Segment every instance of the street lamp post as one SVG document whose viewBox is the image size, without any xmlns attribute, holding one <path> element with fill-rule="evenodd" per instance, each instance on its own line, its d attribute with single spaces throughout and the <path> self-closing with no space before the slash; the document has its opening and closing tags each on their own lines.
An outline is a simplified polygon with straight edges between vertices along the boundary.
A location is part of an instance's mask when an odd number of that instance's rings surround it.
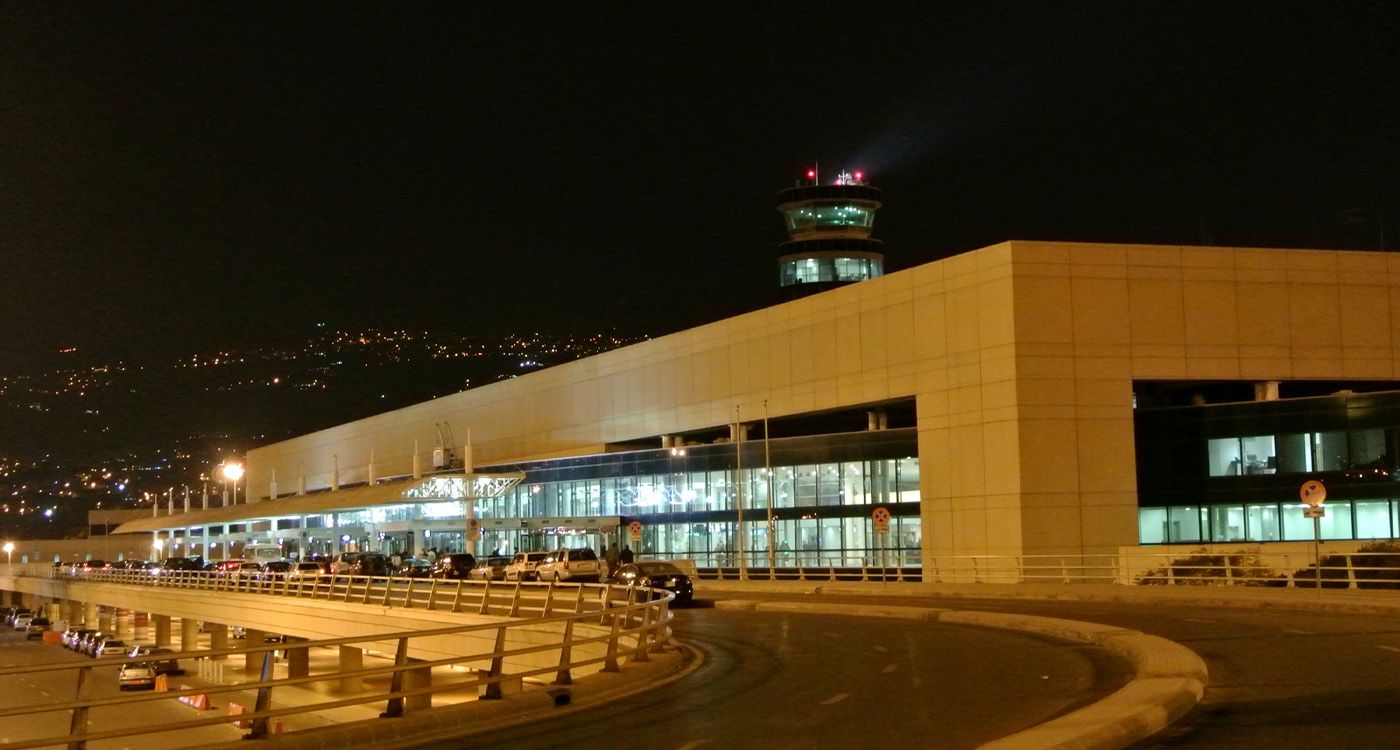
<svg viewBox="0 0 1400 750">
<path fill-rule="evenodd" d="M 3 546 L 3 550 L 7 556 L 7 565 L 12 563 L 12 554 L 15 548 L 14 542 L 6 542 Z"/>
<path fill-rule="evenodd" d="M 237 483 L 244 473 L 244 467 L 239 463 L 234 462 L 224 464 L 222 472 L 225 478 L 231 482 L 231 505 L 237 505 Z"/>
</svg>

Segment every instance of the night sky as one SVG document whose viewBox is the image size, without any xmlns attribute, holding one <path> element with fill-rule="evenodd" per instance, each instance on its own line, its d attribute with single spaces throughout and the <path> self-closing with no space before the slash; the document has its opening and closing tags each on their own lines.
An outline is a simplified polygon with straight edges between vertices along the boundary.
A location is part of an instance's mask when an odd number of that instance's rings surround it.
<svg viewBox="0 0 1400 750">
<path fill-rule="evenodd" d="M 774 302 L 781 223 L 772 199 L 810 164 L 863 169 L 885 194 L 876 229 L 894 270 L 1013 238 L 1379 249 L 1400 247 L 1400 4 L 1349 2 L 738 3 L 61 3 L 0 3 L 0 373 L 50 363 L 57 348 L 77 346 L 82 357 L 158 356 L 293 340 L 312 326 L 445 329 L 490 334 L 529 329 L 667 332 Z"/>
</svg>

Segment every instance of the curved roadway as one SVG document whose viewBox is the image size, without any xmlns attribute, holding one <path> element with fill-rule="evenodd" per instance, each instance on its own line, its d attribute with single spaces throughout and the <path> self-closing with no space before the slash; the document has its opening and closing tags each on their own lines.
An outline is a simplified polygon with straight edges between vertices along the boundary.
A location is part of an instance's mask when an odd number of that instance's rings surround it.
<svg viewBox="0 0 1400 750">
<path fill-rule="evenodd" d="M 1128 679 L 1122 665 L 1096 649 L 1064 644 L 1029 635 L 923 621 L 837 615 L 758 612 L 701 608 L 678 610 L 674 629 L 680 640 L 703 651 L 704 663 L 688 677 L 619 702 L 453 741 L 453 747 L 510 748 L 608 747 L 691 748 L 753 747 L 794 748 L 882 746 L 969 748 L 1036 724 L 1109 694 Z"/>
</svg>

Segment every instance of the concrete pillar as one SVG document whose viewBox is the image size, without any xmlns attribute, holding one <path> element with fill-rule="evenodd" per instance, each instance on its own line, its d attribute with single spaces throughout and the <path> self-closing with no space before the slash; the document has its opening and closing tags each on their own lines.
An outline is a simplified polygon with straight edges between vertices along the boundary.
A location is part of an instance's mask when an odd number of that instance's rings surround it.
<svg viewBox="0 0 1400 750">
<path fill-rule="evenodd" d="M 112 633 L 116 632 L 116 608 L 99 605 L 98 610 L 98 629 L 103 632 Z"/>
<path fill-rule="evenodd" d="M 403 686 L 406 691 L 432 686 L 432 675 L 430 666 L 413 669 L 404 672 Z M 404 706 L 406 711 L 410 712 L 432 708 L 432 694 L 427 694 L 406 697 Z M 409 662 L 417 662 L 422 660 L 410 659 Z"/>
<path fill-rule="evenodd" d="M 251 675 L 259 673 L 263 662 L 264 654 L 260 653 L 249 653 L 245 654 L 245 671 Z M 265 639 L 265 635 L 264 631 L 249 629 L 245 629 L 245 641 L 244 646 L 249 648 L 259 646 L 263 644 Z"/>
<path fill-rule="evenodd" d="M 96 603 L 88 602 L 83 602 L 83 623 L 90 629 L 100 629 L 99 622 L 99 608 Z"/>
<path fill-rule="evenodd" d="M 288 662 L 288 677 L 304 677 L 309 676 L 309 647 L 303 646 L 297 647 L 289 647 L 286 651 Z"/>
<path fill-rule="evenodd" d="M 131 641 L 142 643 L 148 643 L 151 637 L 150 632 L 150 623 L 149 614 L 144 612 L 137 612 L 133 610 L 126 610 L 124 613 L 124 621 L 130 623 Z"/>
<path fill-rule="evenodd" d="M 343 672 L 363 669 L 363 650 L 355 647 L 343 645 L 339 647 L 339 670 Z M 358 692 L 363 689 L 362 678 L 357 676 L 341 679 L 339 683 L 339 690 L 346 692 Z"/>
<path fill-rule="evenodd" d="M 157 646 L 165 646 L 167 647 L 171 645 L 171 618 L 167 615 L 151 614 L 150 617 L 154 626 L 154 641 Z"/>
<path fill-rule="evenodd" d="M 82 603 L 75 600 L 63 600 L 63 619 L 67 621 L 70 625 L 78 625 L 84 623 Z"/>
<path fill-rule="evenodd" d="M 181 626 L 180 650 L 189 651 L 195 650 L 198 646 L 199 642 L 198 637 L 198 621 L 191 618 L 181 618 L 180 622 Z"/>
<path fill-rule="evenodd" d="M 208 623 L 210 630 L 210 646 L 211 650 L 223 650 L 229 648 L 228 626 L 224 624 Z M 212 658 L 216 660 L 224 660 L 228 656 L 217 656 Z"/>
</svg>

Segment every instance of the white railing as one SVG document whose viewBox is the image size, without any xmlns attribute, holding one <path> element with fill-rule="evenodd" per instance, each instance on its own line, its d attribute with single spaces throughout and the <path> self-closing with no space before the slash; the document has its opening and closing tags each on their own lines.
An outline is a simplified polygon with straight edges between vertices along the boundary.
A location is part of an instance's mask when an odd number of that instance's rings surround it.
<svg viewBox="0 0 1400 750">
<path fill-rule="evenodd" d="M 1098 555 L 963 555 L 875 560 L 841 555 L 812 557 L 802 563 L 779 564 L 771 569 L 765 556 L 746 556 L 747 567 L 740 568 L 733 557 L 708 567 L 698 560 L 697 572 L 701 579 L 719 580 L 858 581 L 956 583 L 1108 583 L 1126 585 L 1206 585 L 1316 588 L 1320 580 L 1322 588 L 1353 589 L 1400 589 L 1400 552 L 1353 552 L 1324 554 L 1318 567 L 1311 553 L 1273 553 L 1254 550 L 1227 552 L 1139 552 Z"/>
<path fill-rule="evenodd" d="M 398 717 L 411 708 L 410 698 L 427 699 L 437 692 L 476 688 L 484 700 L 504 698 L 502 687 L 548 678 L 553 690 L 566 690 L 577 670 L 620 672 L 620 661 L 646 662 L 650 651 L 670 636 L 671 593 L 631 586 L 503 583 L 331 575 L 291 579 L 235 579 L 204 572 L 182 572 L 153 575 L 147 571 L 93 571 L 72 575 L 55 571 L 45 574 L 60 579 L 217 591 L 238 591 L 271 595 L 499 616 L 507 619 L 496 622 L 334 639 L 306 640 L 218 650 L 188 650 L 161 657 L 183 660 L 220 660 L 236 654 L 263 654 L 260 679 L 245 682 L 101 699 L 84 697 L 92 669 L 150 660 L 146 657 L 0 668 L 0 682 L 18 673 L 67 672 L 75 674 L 74 698 L 0 709 L 0 723 L 23 721 L 28 717 L 65 711 L 70 714 L 69 734 L 4 743 L 15 750 L 60 745 L 79 750 L 89 741 L 174 731 L 207 725 L 248 722 L 250 739 L 268 734 L 270 722 L 287 716 L 348 706 L 385 702 L 383 717 Z M 127 725 L 105 729 L 88 729 L 87 716 L 92 708 L 208 696 L 256 689 L 254 710 L 234 716 L 222 715 L 148 725 Z M 395 643 L 396 647 L 392 665 L 274 679 L 271 667 L 276 650 Z M 272 696 L 277 689 L 377 676 L 389 675 L 389 690 L 347 697 L 324 698 L 310 703 L 273 707 Z M 415 640 L 461 636 L 466 643 L 485 639 L 493 648 L 429 660 L 408 659 Z M 470 667 L 466 672 L 448 672 L 453 679 L 434 679 L 431 685 L 410 687 L 404 680 L 409 673 L 449 666 Z"/>
</svg>

